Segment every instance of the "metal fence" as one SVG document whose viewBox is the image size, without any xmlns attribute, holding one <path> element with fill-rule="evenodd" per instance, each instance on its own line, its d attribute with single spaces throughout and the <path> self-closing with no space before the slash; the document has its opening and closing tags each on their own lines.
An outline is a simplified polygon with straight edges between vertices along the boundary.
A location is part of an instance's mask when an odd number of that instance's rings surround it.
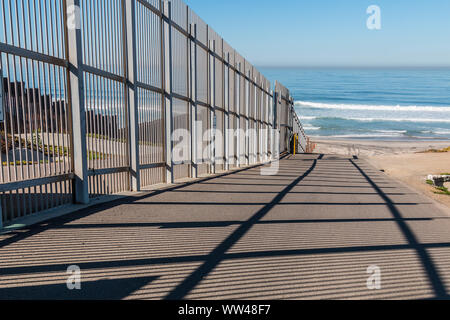
<svg viewBox="0 0 450 320">
<path fill-rule="evenodd" d="M 293 107 L 293 101 L 287 89 L 277 82 L 273 92 L 269 81 L 180 0 L 0 0 L 0 66 L 3 120 L 0 124 L 1 148 L 0 193 L 2 216 L 0 224 L 39 212 L 73 203 L 89 203 L 92 198 L 131 190 L 136 191 L 159 183 L 172 183 L 180 179 L 197 177 L 272 160 L 288 149 L 293 135 L 299 135 L 299 151 L 308 152 L 308 141 Z"/>
<path fill-rule="evenodd" d="M 294 102 L 292 97 L 291 97 L 288 89 L 278 82 L 275 82 L 275 99 L 277 114 L 276 118 L 274 122 L 276 127 L 279 128 L 279 132 L 280 138 L 279 137 L 280 150 L 281 152 L 290 151 L 290 144 L 295 134 L 298 138 L 298 151 L 302 153 L 308 153 L 312 152 L 309 140 L 305 132 L 298 116 L 294 109 Z"/>
</svg>

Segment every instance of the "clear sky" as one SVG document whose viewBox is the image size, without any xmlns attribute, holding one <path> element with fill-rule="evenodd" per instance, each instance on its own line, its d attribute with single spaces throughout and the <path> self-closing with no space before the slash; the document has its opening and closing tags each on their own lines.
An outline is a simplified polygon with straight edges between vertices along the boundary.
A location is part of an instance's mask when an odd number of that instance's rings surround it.
<svg viewBox="0 0 450 320">
<path fill-rule="evenodd" d="M 277 0 L 185 0 L 187 4 L 241 54 L 257 66 L 437 66 L 450 66 L 450 0 Z M 381 10 L 381 30 L 368 30 L 366 23 L 370 15 L 365 12 L 370 5 L 378 5 Z"/>
</svg>

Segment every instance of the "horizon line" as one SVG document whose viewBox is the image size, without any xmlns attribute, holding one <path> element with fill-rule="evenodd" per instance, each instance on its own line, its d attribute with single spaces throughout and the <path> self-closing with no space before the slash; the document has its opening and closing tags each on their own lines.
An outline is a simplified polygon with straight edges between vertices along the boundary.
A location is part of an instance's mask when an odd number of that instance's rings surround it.
<svg viewBox="0 0 450 320">
<path fill-rule="evenodd" d="M 449 69 L 450 65 L 406 65 L 402 66 L 400 65 L 379 65 L 375 66 L 363 65 L 264 65 L 254 64 L 258 68 L 292 68 L 315 69 L 322 69 L 326 68 L 345 69 L 357 68 L 376 69 L 389 68 L 396 69 L 394 68 L 401 69 L 439 69 L 437 68 Z"/>
</svg>

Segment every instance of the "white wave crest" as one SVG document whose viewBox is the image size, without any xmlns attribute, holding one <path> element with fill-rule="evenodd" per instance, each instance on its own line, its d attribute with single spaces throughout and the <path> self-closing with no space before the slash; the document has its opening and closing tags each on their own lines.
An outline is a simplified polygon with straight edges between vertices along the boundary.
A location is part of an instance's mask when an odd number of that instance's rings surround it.
<svg viewBox="0 0 450 320">
<path fill-rule="evenodd" d="M 377 132 L 384 134 L 405 134 L 409 131 L 405 130 L 374 130 Z"/>
<path fill-rule="evenodd" d="M 400 137 L 403 135 L 395 134 L 349 134 L 345 135 L 334 135 L 331 137 L 340 138 L 391 138 Z"/>
<path fill-rule="evenodd" d="M 313 116 L 299 116 L 299 119 L 302 120 L 314 120 L 318 118 L 314 116 Z"/>
<path fill-rule="evenodd" d="M 322 128 L 320 127 L 306 126 L 302 128 L 305 130 L 310 130 L 312 131 L 319 130 Z"/>
<path fill-rule="evenodd" d="M 369 105 L 335 104 L 330 104 L 313 102 L 301 101 L 296 101 L 295 104 L 297 106 L 301 106 L 310 108 L 323 109 L 353 110 L 381 111 L 402 111 L 425 112 L 450 112 L 450 106 L 445 107 L 429 106 L 404 106 L 396 105 L 398 106 L 378 105 Z"/>
<path fill-rule="evenodd" d="M 351 120 L 365 122 L 383 121 L 400 122 L 410 122 L 429 123 L 450 123 L 450 119 L 431 119 L 411 118 L 344 118 L 342 119 Z"/>
<path fill-rule="evenodd" d="M 408 122 L 431 123 L 450 123 L 450 119 L 443 119 L 409 118 L 368 118 L 346 117 L 324 117 L 304 116 L 300 116 L 299 119 L 302 120 L 317 120 L 321 119 L 326 120 L 348 120 L 364 122 L 373 122 L 377 121 L 384 122 Z"/>
</svg>

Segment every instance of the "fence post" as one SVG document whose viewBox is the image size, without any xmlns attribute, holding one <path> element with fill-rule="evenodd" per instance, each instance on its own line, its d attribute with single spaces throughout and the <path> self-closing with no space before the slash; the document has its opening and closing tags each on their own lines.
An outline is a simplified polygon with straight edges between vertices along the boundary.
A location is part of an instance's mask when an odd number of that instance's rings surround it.
<svg viewBox="0 0 450 320">
<path fill-rule="evenodd" d="M 198 166 L 197 151 L 199 146 L 197 145 L 198 141 L 197 134 L 197 99 L 198 101 L 197 85 L 197 24 L 194 23 L 190 25 L 190 34 L 195 40 L 190 42 L 190 81 L 191 85 L 190 89 L 191 119 L 191 158 L 192 162 L 191 173 L 192 178 L 198 178 Z"/>
<path fill-rule="evenodd" d="M 264 151 L 263 136 L 263 131 L 262 131 L 264 127 L 263 122 L 263 117 L 264 101 L 264 97 L 262 89 L 263 87 L 262 80 L 261 82 L 261 86 L 259 89 L 260 91 L 258 95 L 259 95 L 259 100 L 258 107 L 259 111 L 258 124 L 258 143 L 259 149 L 258 162 L 263 163 L 264 161 L 264 155 L 265 149 Z"/>
<path fill-rule="evenodd" d="M 262 121 L 262 107 L 261 109 L 262 101 L 262 96 L 260 91 L 261 89 L 259 83 L 258 86 L 256 90 L 256 95 L 258 99 L 256 106 L 257 119 L 256 124 L 257 122 L 257 132 L 256 130 L 257 136 L 257 163 L 261 163 L 263 158 L 263 151 L 261 135 Z"/>
<path fill-rule="evenodd" d="M 263 107 L 265 111 L 264 113 L 264 117 L 263 122 L 265 123 L 264 126 L 264 136 L 263 138 L 265 151 L 264 154 L 264 162 L 265 164 L 268 160 L 269 156 L 269 131 L 268 133 L 269 127 L 269 122 L 268 118 L 270 105 L 270 101 L 269 96 L 266 91 L 268 91 L 269 89 L 268 87 L 267 89 L 267 84 L 266 82 L 264 86 L 265 90 L 263 93 L 263 99 L 264 97 L 263 103 Z"/>
<path fill-rule="evenodd" d="M 173 164 L 172 154 L 173 146 L 172 136 L 173 118 L 172 80 L 172 28 L 171 23 L 172 19 L 171 8 L 171 1 L 168 0 L 164 0 L 163 5 L 163 16 L 167 17 L 167 22 L 165 22 L 163 17 L 163 36 L 162 42 L 164 54 L 164 64 L 163 68 L 164 76 L 164 102 L 165 124 L 165 135 L 166 157 L 166 182 L 170 184 L 174 183 Z"/>
<path fill-rule="evenodd" d="M 269 151 L 270 153 L 269 146 L 269 128 L 270 130 L 269 119 L 270 99 L 270 97 L 268 93 L 270 89 L 267 86 L 267 82 L 265 85 L 266 92 L 264 92 L 264 102 L 265 114 L 264 118 L 265 126 L 265 134 L 264 138 L 265 144 L 265 156 L 264 161 L 266 164 L 269 160 Z"/>
<path fill-rule="evenodd" d="M 254 80 L 253 89 L 254 102 L 252 107 L 254 111 L 253 110 L 254 116 L 254 126 L 253 124 L 254 130 L 252 131 L 253 139 L 253 162 L 254 164 L 259 162 L 259 140 L 258 129 L 259 125 L 258 120 L 258 109 L 257 88 L 257 77 L 253 77 Z"/>
<path fill-rule="evenodd" d="M 272 122 L 272 160 L 277 159 L 279 155 L 276 155 L 276 151 L 280 149 L 276 147 L 277 142 L 279 145 L 279 141 L 275 141 L 276 136 L 276 131 L 279 129 L 277 123 L 278 119 L 278 94 L 276 90 L 276 85 L 275 88 L 273 92 L 273 101 Z"/>
<path fill-rule="evenodd" d="M 259 130 L 260 126 L 260 119 L 261 115 L 259 114 L 261 110 L 260 109 L 260 102 L 258 98 L 258 82 L 255 81 L 255 132 L 255 163 L 259 163 L 260 162 L 259 158 L 261 150 Z"/>
<path fill-rule="evenodd" d="M 215 108 L 216 100 L 215 102 L 216 97 L 215 93 L 215 57 L 211 54 L 209 54 L 210 64 L 210 89 L 211 87 L 210 94 L 211 96 L 210 101 L 211 101 L 210 105 L 211 109 L 210 113 L 211 117 L 211 139 L 210 143 L 211 147 L 211 173 L 214 174 L 216 173 L 216 163 L 215 136 L 215 132 L 217 124 L 216 123 Z M 215 53 L 215 40 L 210 41 L 210 50 Z"/>
<path fill-rule="evenodd" d="M 250 161 L 249 164 L 254 164 L 256 159 L 255 146 L 256 145 L 255 138 L 256 121 L 255 120 L 256 116 L 255 112 L 256 110 L 255 105 L 256 107 L 255 94 L 255 86 L 253 83 L 255 80 L 252 73 L 249 83 L 250 105 L 249 105 L 252 110 L 249 114 L 253 114 L 253 119 L 249 121 L 251 129 L 250 133 L 251 135 L 249 138 L 249 156 L 251 155 Z"/>
<path fill-rule="evenodd" d="M 235 127 L 236 133 L 236 166 L 238 169 L 241 165 L 241 146 L 240 148 L 241 143 L 240 138 L 241 140 L 240 132 L 241 110 L 241 103 L 240 99 L 241 95 L 241 85 L 240 81 L 241 77 L 240 71 L 241 73 L 241 63 L 236 63 L 236 68 L 239 72 L 235 72 L 234 78 L 235 84 L 235 101 L 236 123 L 236 129 Z"/>
<path fill-rule="evenodd" d="M 68 14 L 76 16 L 76 12 L 80 7 L 80 0 L 66 0 L 66 6 L 64 14 L 64 19 L 66 34 L 66 47 L 67 57 L 69 65 L 68 70 L 68 96 L 71 113 L 72 145 L 72 159 L 74 175 L 73 187 L 74 199 L 75 203 L 86 204 L 90 203 L 89 202 L 87 157 L 86 134 L 86 125 L 85 100 L 83 74 L 82 47 L 82 42 L 80 21 L 76 21 L 74 25 L 68 25 Z"/>
<path fill-rule="evenodd" d="M 224 83 L 223 86 L 224 90 L 223 94 L 225 103 L 224 104 L 225 113 L 224 114 L 223 138 L 224 148 L 224 159 L 225 157 L 224 171 L 228 171 L 230 167 L 230 158 L 229 154 L 230 144 L 230 129 L 229 131 L 230 123 L 230 118 L 229 114 L 230 110 L 230 78 L 229 80 L 230 74 L 230 54 L 231 53 L 227 52 L 226 59 L 227 64 L 224 64 L 224 70 L 223 79 Z M 226 77 L 225 75 L 226 72 Z"/>
<path fill-rule="evenodd" d="M 137 82 L 136 49 L 135 10 L 135 0 L 125 1 L 125 15 L 126 21 L 124 21 L 126 28 L 126 35 L 125 52 L 127 59 L 127 66 L 126 70 L 127 80 L 127 98 L 129 117 L 130 156 L 131 187 L 132 191 L 140 191 L 141 187 L 140 179 L 139 150 L 139 120 L 138 99 L 138 95 L 136 83 Z"/>
<path fill-rule="evenodd" d="M 246 129 L 245 136 L 245 150 L 246 166 L 249 166 L 250 162 L 250 135 L 249 128 L 250 118 L 249 120 L 250 110 L 250 70 L 246 80 L 245 81 L 245 107 L 246 121 L 245 131 Z M 244 73 L 245 71 L 245 62 L 244 64 Z"/>
<path fill-rule="evenodd" d="M 267 108 L 268 115 L 267 113 L 268 133 L 268 140 L 269 138 L 268 145 L 268 157 L 267 161 L 270 162 L 272 161 L 273 149 L 273 145 L 272 147 L 273 141 L 273 135 L 272 137 L 273 131 L 273 91 L 271 91 L 269 86 L 268 90 L 269 94 L 267 98 L 268 102 Z"/>
</svg>

